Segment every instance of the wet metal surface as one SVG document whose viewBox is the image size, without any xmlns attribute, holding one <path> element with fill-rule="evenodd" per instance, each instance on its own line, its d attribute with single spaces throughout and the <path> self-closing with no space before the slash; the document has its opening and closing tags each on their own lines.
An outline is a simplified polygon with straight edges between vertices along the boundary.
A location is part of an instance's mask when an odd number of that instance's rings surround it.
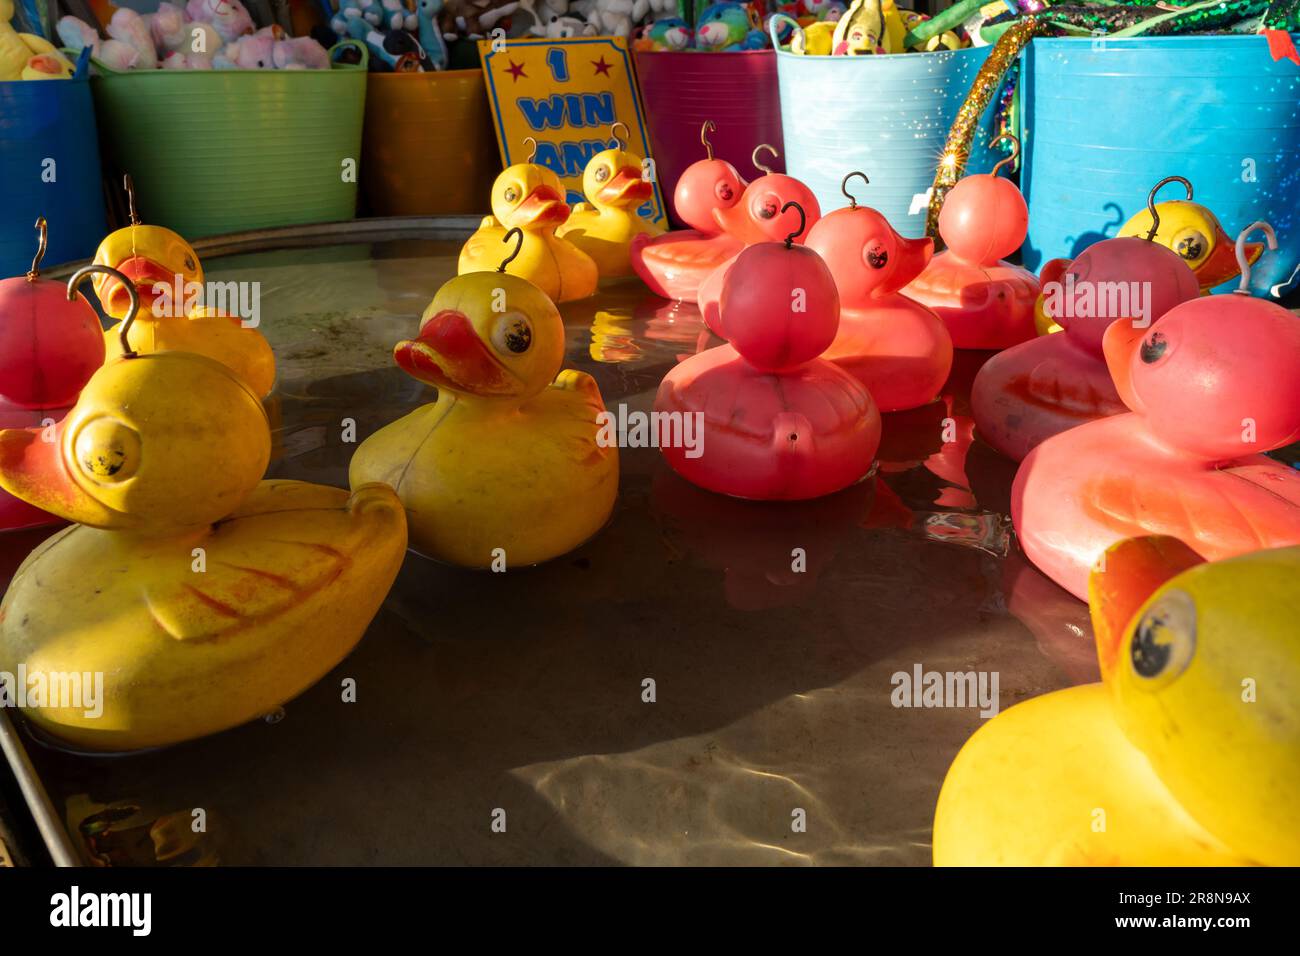
<svg viewBox="0 0 1300 956">
<path fill-rule="evenodd" d="M 894 673 L 921 670 L 997 673 L 1001 707 L 1096 675 L 1086 609 L 1017 556 L 1006 513 L 1013 465 L 971 439 L 966 394 L 982 355 L 962 354 L 945 403 L 887 418 L 876 475 L 834 497 L 790 506 L 747 503 L 708 494 L 674 477 L 655 448 L 623 449 L 620 498 L 610 525 L 580 550 L 545 565 L 499 573 L 462 571 L 409 554 L 398 581 L 356 652 L 273 721 L 261 721 L 191 744 L 128 757 L 94 758 L 61 753 L 20 733 L 46 789 L 84 857 L 120 863 L 337 864 L 391 863 L 642 864 L 928 863 L 931 816 L 943 775 L 960 745 L 982 722 L 977 708 L 899 708 L 891 705 Z M 280 373 L 272 413 L 277 432 L 272 476 L 346 485 L 349 419 L 358 441 L 435 394 L 392 365 L 392 344 L 415 333 L 420 312 L 454 270 L 456 243 L 405 241 L 235 255 L 205 262 L 210 279 L 260 281 L 262 328 L 276 350 Z M 595 300 L 564 307 L 569 364 L 596 376 L 608 407 L 649 410 L 662 374 L 708 338 L 693 307 L 673 308 L 632 282 L 606 288 Z M 48 530 L 0 540 L 5 577 Z M 343 702 L 344 679 L 356 680 L 356 703 Z M 202 810 L 207 832 L 193 834 L 194 810 Z"/>
</svg>

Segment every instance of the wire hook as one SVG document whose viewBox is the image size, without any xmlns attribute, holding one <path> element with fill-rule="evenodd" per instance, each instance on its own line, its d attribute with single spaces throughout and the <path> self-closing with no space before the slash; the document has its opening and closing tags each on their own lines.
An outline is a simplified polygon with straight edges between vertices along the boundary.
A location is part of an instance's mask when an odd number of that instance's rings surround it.
<svg viewBox="0 0 1300 956">
<path fill-rule="evenodd" d="M 1264 232 L 1269 250 L 1276 250 L 1278 246 L 1275 231 L 1271 225 L 1263 221 L 1256 221 L 1247 226 L 1239 235 L 1235 244 L 1236 260 L 1241 273 L 1241 278 L 1238 288 L 1234 290 L 1234 294 L 1251 295 L 1249 290 L 1251 266 L 1245 248 L 1246 241 L 1251 233 L 1257 229 Z"/>
<path fill-rule="evenodd" d="M 1159 216 L 1156 209 L 1155 197 L 1161 188 L 1168 184 L 1175 182 L 1181 183 L 1185 187 L 1186 193 L 1186 200 L 1191 201 L 1193 197 L 1193 186 L 1186 178 L 1179 176 L 1170 176 L 1163 179 L 1154 186 L 1148 196 L 1147 207 L 1152 217 L 1152 225 L 1146 237 L 1146 241 L 1153 241 L 1158 232 L 1159 222 Z M 1261 223 L 1256 223 L 1249 228 L 1253 228 Z"/>
</svg>

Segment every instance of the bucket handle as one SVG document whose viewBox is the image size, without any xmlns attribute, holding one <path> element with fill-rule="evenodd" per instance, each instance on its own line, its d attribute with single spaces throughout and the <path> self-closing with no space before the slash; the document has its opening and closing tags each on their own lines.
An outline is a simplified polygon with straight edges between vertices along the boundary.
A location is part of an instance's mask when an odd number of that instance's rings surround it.
<svg viewBox="0 0 1300 956">
<path fill-rule="evenodd" d="M 1271 225 L 1263 221 L 1255 221 L 1245 228 L 1238 236 L 1235 244 L 1236 260 L 1241 273 L 1241 279 L 1238 287 L 1233 294 L 1250 295 L 1251 264 L 1245 248 L 1246 241 L 1251 233 L 1257 230 L 1262 231 L 1265 235 L 1269 249 L 1275 251 L 1278 247 L 1275 231 Z"/>
<path fill-rule="evenodd" d="M 780 23 L 787 22 L 793 26 L 795 32 L 802 38 L 804 31 L 797 21 L 785 14 L 778 13 L 770 17 L 768 29 L 773 45 L 773 49 L 779 52 L 783 52 L 778 37 L 778 33 L 777 28 Z M 790 47 L 793 47 L 793 33 Z"/>
<path fill-rule="evenodd" d="M 65 49 L 61 50 L 64 54 L 74 59 L 75 65 L 73 80 L 80 80 L 86 78 L 89 72 L 92 51 L 90 47 L 86 46 L 81 49 L 81 51 L 72 57 L 72 51 Z"/>
<path fill-rule="evenodd" d="M 332 69 L 346 69 L 354 66 L 362 70 L 368 70 L 369 60 L 369 51 L 366 45 L 355 39 L 343 39 L 331 47 L 328 51 Z M 347 47 L 354 47 L 360 52 L 361 58 L 359 64 L 340 64 L 335 61 L 335 53 Z"/>
</svg>

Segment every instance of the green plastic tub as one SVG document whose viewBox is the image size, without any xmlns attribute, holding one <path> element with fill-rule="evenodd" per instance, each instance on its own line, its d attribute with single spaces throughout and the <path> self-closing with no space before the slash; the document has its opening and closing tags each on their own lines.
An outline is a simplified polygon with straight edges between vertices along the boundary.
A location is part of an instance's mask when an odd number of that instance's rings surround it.
<svg viewBox="0 0 1300 956">
<path fill-rule="evenodd" d="M 361 63 L 352 65 L 336 64 L 329 70 L 114 71 L 96 62 L 98 74 L 91 82 L 106 169 L 133 176 L 138 211 L 145 222 L 166 226 L 191 239 L 254 229 L 353 219 L 355 214 L 361 153 L 368 56 L 364 46 L 346 40 L 331 51 L 346 45 L 361 47 Z"/>
</svg>

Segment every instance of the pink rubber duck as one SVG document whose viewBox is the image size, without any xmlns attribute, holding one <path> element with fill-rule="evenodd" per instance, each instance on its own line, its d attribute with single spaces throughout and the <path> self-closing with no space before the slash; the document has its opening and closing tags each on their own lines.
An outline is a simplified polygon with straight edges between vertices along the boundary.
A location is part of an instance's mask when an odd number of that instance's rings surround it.
<svg viewBox="0 0 1300 956">
<path fill-rule="evenodd" d="M 76 402 L 83 387 L 104 362 L 105 350 L 102 328 L 96 312 L 78 291 L 69 295 L 66 283 L 39 277 L 39 265 L 47 247 L 47 227 L 45 218 L 37 219 L 38 249 L 28 274 L 0 281 L 0 428 L 39 428 L 60 422 Z M 60 519 L 0 490 L 0 531 L 59 523 Z"/>
<path fill-rule="evenodd" d="M 719 333 L 730 342 L 689 357 L 664 377 L 653 405 L 671 435 L 674 422 L 681 435 L 696 421 L 701 442 L 660 442 L 665 459 L 678 474 L 702 488 L 738 497 L 765 500 L 811 499 L 836 492 L 867 475 L 879 443 L 882 422 L 869 392 L 855 378 L 820 356 L 837 335 L 839 306 L 835 282 L 822 259 L 814 251 L 794 244 L 805 223 L 800 205 L 792 201 L 778 211 L 796 210 L 802 221 L 782 242 L 761 242 L 748 246 L 737 257 L 723 283 L 718 310 Z"/>
<path fill-rule="evenodd" d="M 1199 296 L 1197 276 L 1178 255 L 1163 245 L 1137 237 L 1104 239 L 1083 251 L 1058 278 L 1043 284 L 1046 317 L 1060 323 L 1064 332 L 1034 338 L 994 355 L 983 365 L 973 384 L 971 402 L 979 436 L 1000 453 L 1018 462 L 1044 440 L 1080 424 L 1126 411 L 1106 364 L 1102 343 L 1107 327 L 1117 319 L 1142 330 L 1178 305 Z"/>
<path fill-rule="evenodd" d="M 746 184 L 732 164 L 715 156 L 706 134 L 717 129 L 711 120 L 704 123 L 701 130 L 701 139 L 708 157 L 691 164 L 679 178 L 674 194 L 674 206 L 677 216 L 693 228 L 686 230 L 677 230 L 658 236 L 643 234 L 633 237 L 630 248 L 632 268 L 653 292 L 666 298 L 694 302 L 701 283 L 712 271 L 738 253 L 744 244 L 726 233 L 712 215 L 715 209 L 729 209 L 740 201 Z"/>
<path fill-rule="evenodd" d="M 770 145 L 762 144 L 754 150 L 753 165 L 765 173 L 746 187 L 740 202 L 730 208 L 713 210 L 713 217 L 724 232 L 745 246 L 763 242 L 777 241 L 788 235 L 798 235 L 796 242 L 802 244 L 806 236 L 805 228 L 811 229 L 820 218 L 820 207 L 812 191 L 800 181 L 784 174 L 774 173 L 758 161 L 759 153 L 764 149 L 777 154 Z M 699 286 L 696 301 L 710 329 L 721 336 L 717 323 L 718 304 L 727 270 L 736 261 L 734 255 L 717 267 Z M 800 211 L 797 219 L 794 212 L 782 212 L 795 203 Z"/>
<path fill-rule="evenodd" d="M 905 294 L 933 310 L 947 326 L 956 349 L 1003 349 L 1035 337 L 1034 305 L 1040 291 L 1038 281 L 1030 272 L 1001 260 L 1023 245 L 1027 232 L 1028 210 L 1022 195 L 1013 183 L 996 175 L 1001 167 L 1013 161 L 1019 152 L 1019 141 L 1009 134 L 1003 134 L 1014 141 L 1014 153 L 999 162 L 990 174 L 965 176 L 949 192 L 940 211 L 938 228 L 947 250 L 935 256 L 922 274 L 904 289 Z"/>
<path fill-rule="evenodd" d="M 835 340 L 822 357 L 836 363 L 865 384 L 882 413 L 926 405 L 938 395 L 952 367 L 953 345 L 947 329 L 932 311 L 902 294 L 901 290 L 924 270 L 934 252 L 931 238 L 909 239 L 899 236 L 880 212 L 858 204 L 847 188 L 848 180 L 856 175 L 869 182 L 864 174 L 858 172 L 847 175 L 841 186 L 851 205 L 824 216 L 810 231 L 806 245 L 823 257 L 836 281 L 841 303 L 839 330 Z"/>
<path fill-rule="evenodd" d="M 1263 227 L 1271 248 L 1277 248 L 1271 227 L 1257 222 L 1240 235 L 1236 246 L 1244 277 L 1237 294 L 1196 298 L 1173 308 L 1147 330 L 1119 320 L 1107 329 L 1102 346 L 1119 394 L 1132 412 L 1089 422 L 1050 438 L 1029 453 L 1019 468 L 1012 489 L 1012 519 L 1025 554 L 1049 577 L 1085 601 L 1089 570 L 1107 547 L 1126 537 L 1163 533 L 1181 539 L 1209 562 L 1260 549 L 1300 545 L 1300 472 L 1262 454 L 1300 439 L 1300 319 L 1278 305 L 1249 297 L 1244 241 L 1249 232 Z"/>
</svg>

